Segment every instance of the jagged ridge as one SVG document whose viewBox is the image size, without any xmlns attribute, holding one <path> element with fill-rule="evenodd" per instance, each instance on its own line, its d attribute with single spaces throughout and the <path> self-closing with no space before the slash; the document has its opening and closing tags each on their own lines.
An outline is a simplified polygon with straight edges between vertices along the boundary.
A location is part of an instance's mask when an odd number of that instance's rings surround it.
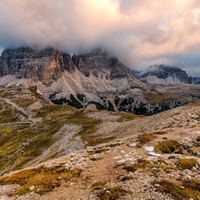
<svg viewBox="0 0 200 200">
<path fill-rule="evenodd" d="M 192 78 L 188 76 L 188 75 L 185 71 L 178 67 L 162 65 L 153 65 L 152 67 L 151 65 L 147 71 L 140 74 L 139 77 L 141 80 L 147 83 L 160 84 L 181 84 L 183 83 L 188 84 L 192 83 Z"/>
</svg>

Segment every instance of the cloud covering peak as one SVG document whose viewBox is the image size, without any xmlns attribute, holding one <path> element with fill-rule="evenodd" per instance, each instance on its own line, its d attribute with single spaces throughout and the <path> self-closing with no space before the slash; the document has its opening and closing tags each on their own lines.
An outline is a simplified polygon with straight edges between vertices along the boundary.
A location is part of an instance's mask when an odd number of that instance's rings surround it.
<svg viewBox="0 0 200 200">
<path fill-rule="evenodd" d="M 12 46 L 31 45 L 35 45 L 40 47 L 51 46 L 61 49 L 68 52 L 74 52 L 82 50 L 87 50 L 99 46 L 105 48 L 113 54 L 119 57 L 121 61 L 130 66 L 138 66 L 149 65 L 153 63 L 162 63 L 173 64 L 183 60 L 184 57 L 185 62 L 180 64 L 184 66 L 193 63 L 191 67 L 198 66 L 200 59 L 197 59 L 200 48 L 200 41 L 199 37 L 200 29 L 200 1 L 198 0 L 159 0 L 88 0 L 0 0 L 0 47 L 4 48 Z M 196 59 L 191 62 L 192 57 Z"/>
</svg>

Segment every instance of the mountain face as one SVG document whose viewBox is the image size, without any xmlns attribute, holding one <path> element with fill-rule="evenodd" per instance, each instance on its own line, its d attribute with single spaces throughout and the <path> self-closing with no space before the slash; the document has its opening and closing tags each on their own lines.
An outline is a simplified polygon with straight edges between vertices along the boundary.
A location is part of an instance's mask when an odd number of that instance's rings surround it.
<svg viewBox="0 0 200 200">
<path fill-rule="evenodd" d="M 71 57 L 69 54 L 66 54 L 52 48 L 49 48 L 39 51 L 34 50 L 30 48 L 20 48 L 16 49 L 8 49 L 4 50 L 0 59 L 0 76 L 13 75 L 17 78 L 22 79 L 31 79 L 35 81 L 40 81 L 46 84 L 50 84 L 54 81 L 59 79 L 64 71 L 73 72 L 77 68 L 80 72 L 86 76 L 88 76 L 92 73 L 98 76 L 98 73 L 103 71 L 110 70 L 110 78 L 112 79 L 116 77 L 126 77 L 129 71 L 129 69 L 120 63 L 117 59 L 109 57 L 105 53 L 98 50 L 88 54 L 77 56 L 76 55 Z"/>
<path fill-rule="evenodd" d="M 192 83 L 192 78 L 188 76 L 188 74 L 184 71 L 178 67 L 167 66 L 163 65 L 153 65 L 155 66 L 150 66 L 150 68 L 145 72 L 141 73 L 139 77 L 142 81 L 146 83 L 159 84 L 180 84 L 185 83 L 183 84 L 188 84 Z"/>
<path fill-rule="evenodd" d="M 67 56 L 62 56 L 60 52 L 53 49 L 46 49 L 42 51 L 34 51 L 33 49 L 29 48 L 20 48 L 16 49 L 8 49 L 4 50 L 0 59 L 0 76 L 10 75 L 14 75 L 16 78 L 21 79 L 31 79 L 34 81 L 41 81 L 44 83 L 50 83 L 54 80 L 56 80 L 61 77 L 62 71 L 63 71 L 65 67 L 64 63 L 66 63 L 68 58 Z"/>
<path fill-rule="evenodd" d="M 152 114 L 175 107 L 189 103 L 198 101 L 199 97 L 195 95 L 200 93 L 197 87 L 192 94 L 194 98 L 191 98 L 190 92 L 186 94 L 179 89 L 179 93 L 173 94 L 174 89 L 163 93 L 163 89 L 153 89 L 131 75 L 129 68 L 120 63 L 117 58 L 113 58 L 106 53 L 98 49 L 90 53 L 86 53 L 81 55 L 71 55 L 52 48 L 47 48 L 43 50 L 35 50 L 31 48 L 22 47 L 15 49 L 8 49 L 4 50 L 0 59 L 0 85 L 8 87 L 18 86 L 28 88 L 34 87 L 39 94 L 45 99 L 49 99 L 55 104 L 67 104 L 79 108 L 83 108 L 91 104 L 95 105 L 97 109 L 105 109 L 113 111 L 123 111 L 138 114 L 143 114 L 147 115 Z M 188 83 L 189 76 L 182 70 L 177 68 L 161 66 L 157 66 L 156 69 L 141 75 L 143 81 L 149 77 L 156 77 L 160 80 L 169 80 L 169 77 L 174 77 L 176 81 L 169 83 Z"/>
<path fill-rule="evenodd" d="M 200 77 L 192 77 L 192 83 L 195 84 L 200 84 Z"/>
<path fill-rule="evenodd" d="M 115 58 L 109 56 L 104 52 L 100 50 L 96 50 L 90 53 L 72 56 L 52 48 L 48 48 L 40 51 L 29 48 L 5 49 L 0 58 L 0 84 L 5 86 L 22 85 L 28 87 L 37 87 L 37 92 L 41 94 L 44 98 L 50 98 L 52 102 L 61 104 L 64 103 L 80 108 L 84 107 L 91 103 L 95 104 L 99 108 L 105 108 L 111 110 L 116 110 L 121 109 L 125 110 L 129 109 L 131 111 L 141 100 L 147 102 L 141 98 L 141 93 L 139 88 L 146 88 L 145 84 L 133 78 L 129 73 L 129 68 L 125 66 Z M 127 102 L 126 105 L 122 102 Z"/>
</svg>

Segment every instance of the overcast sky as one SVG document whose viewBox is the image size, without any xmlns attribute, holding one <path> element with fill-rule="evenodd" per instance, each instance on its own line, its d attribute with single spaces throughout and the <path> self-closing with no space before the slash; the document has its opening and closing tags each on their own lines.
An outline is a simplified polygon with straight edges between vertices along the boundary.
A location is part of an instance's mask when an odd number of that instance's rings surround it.
<svg viewBox="0 0 200 200">
<path fill-rule="evenodd" d="M 89 50 L 98 46 L 105 48 L 112 54 L 117 56 L 122 62 L 130 67 L 139 69 L 155 63 L 159 64 L 162 63 L 173 65 L 177 65 L 184 68 L 192 75 L 200 75 L 200 0 L 0 0 L 0 51 L 4 48 L 10 47 L 27 46 L 41 47 L 52 46 L 67 52 L 77 52 L 81 50 Z"/>
</svg>

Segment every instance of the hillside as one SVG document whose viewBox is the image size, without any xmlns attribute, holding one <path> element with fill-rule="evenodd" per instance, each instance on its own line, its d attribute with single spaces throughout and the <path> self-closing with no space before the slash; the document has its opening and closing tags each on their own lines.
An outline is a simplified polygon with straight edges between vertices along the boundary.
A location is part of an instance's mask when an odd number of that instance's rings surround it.
<svg viewBox="0 0 200 200">
<path fill-rule="evenodd" d="M 199 139 L 200 135 L 199 128 L 200 107 L 198 103 L 160 113 L 156 115 L 144 117 L 122 112 L 110 112 L 105 110 L 99 111 L 94 106 L 90 106 L 85 109 L 78 109 L 65 105 L 54 105 L 49 101 L 43 99 L 34 89 L 24 90 L 11 88 L 5 91 L 2 87 L 1 94 L 0 130 L 1 134 L 0 157 L 1 166 L 0 191 L 0 199 L 30 199 L 100 199 L 182 199 L 199 199 L 200 160 L 199 156 Z"/>
<path fill-rule="evenodd" d="M 115 58 L 110 57 L 104 52 L 98 50 L 87 54 L 70 56 L 52 48 L 38 51 L 28 48 L 6 49 L 0 58 L 0 174 L 0 200 L 44 200 L 65 199 L 69 200 L 80 199 L 100 200 L 123 199 L 156 199 L 160 200 L 173 199 L 190 199 L 199 200 L 200 158 L 199 152 L 200 144 L 200 138 L 199 126 L 200 112 L 199 95 L 200 89 L 199 85 L 185 84 L 145 84 L 131 76 L 128 68 L 122 64 Z"/>
</svg>

